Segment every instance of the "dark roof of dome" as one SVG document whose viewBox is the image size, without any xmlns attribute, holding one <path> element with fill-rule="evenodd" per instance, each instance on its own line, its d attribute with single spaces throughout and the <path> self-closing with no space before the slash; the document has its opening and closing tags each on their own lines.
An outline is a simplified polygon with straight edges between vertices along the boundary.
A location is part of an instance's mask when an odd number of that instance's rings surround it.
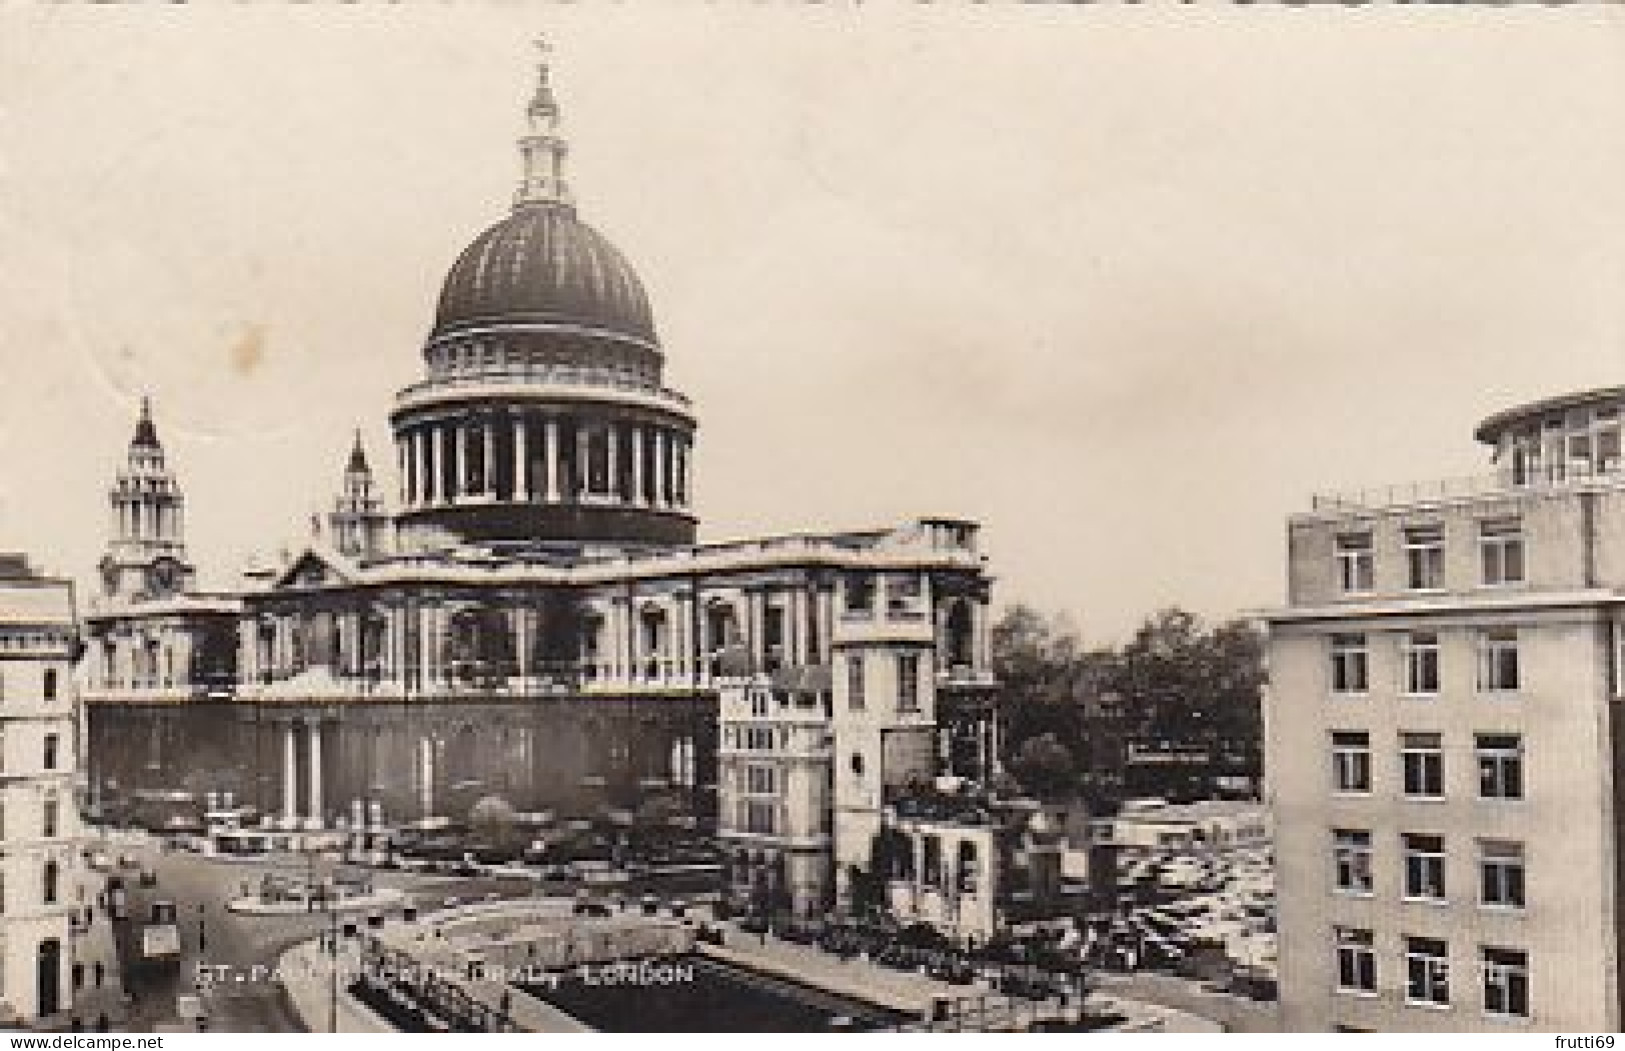
<svg viewBox="0 0 1625 1051">
<path fill-rule="evenodd" d="M 619 251 L 591 227 L 576 218 L 573 209 L 560 206 L 525 206 L 488 228 L 465 249 L 446 276 L 437 308 L 434 335 L 470 323 L 528 319 L 563 322 L 604 329 L 652 342 L 656 341 L 651 311 L 640 279 Z"/>
</svg>

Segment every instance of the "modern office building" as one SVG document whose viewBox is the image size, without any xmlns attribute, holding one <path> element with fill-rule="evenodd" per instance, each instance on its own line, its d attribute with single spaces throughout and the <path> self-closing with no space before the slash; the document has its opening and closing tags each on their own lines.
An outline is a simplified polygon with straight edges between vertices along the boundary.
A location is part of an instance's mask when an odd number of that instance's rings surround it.
<svg viewBox="0 0 1625 1051">
<path fill-rule="evenodd" d="M 1625 477 L 1620 456 L 1625 387 L 1549 399 L 1493 415 L 1475 433 L 1491 450 L 1492 467 L 1483 477 L 1317 499 L 1288 524 L 1288 606 L 1270 615 L 1270 688 L 1266 709 L 1266 766 L 1278 864 L 1281 997 L 1284 1022 L 1292 1030 L 1466 1031 L 1615 1031 L 1621 1027 L 1622 829 L 1622 622 L 1625 618 Z"/>
</svg>

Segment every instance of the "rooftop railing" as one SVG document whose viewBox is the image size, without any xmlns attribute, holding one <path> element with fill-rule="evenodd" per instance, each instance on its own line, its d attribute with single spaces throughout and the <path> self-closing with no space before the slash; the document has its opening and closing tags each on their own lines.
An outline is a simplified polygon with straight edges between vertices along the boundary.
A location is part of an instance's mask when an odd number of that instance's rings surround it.
<svg viewBox="0 0 1625 1051">
<path fill-rule="evenodd" d="M 1584 486 L 1625 483 L 1625 470 L 1618 461 L 1609 461 L 1598 467 L 1585 460 L 1567 464 L 1539 465 L 1519 469 L 1510 467 L 1483 474 L 1435 479 L 1335 493 L 1314 494 L 1311 498 L 1311 512 L 1323 513 L 1368 511 L 1423 504 L 1442 503 L 1489 497 L 1565 490 Z"/>
</svg>

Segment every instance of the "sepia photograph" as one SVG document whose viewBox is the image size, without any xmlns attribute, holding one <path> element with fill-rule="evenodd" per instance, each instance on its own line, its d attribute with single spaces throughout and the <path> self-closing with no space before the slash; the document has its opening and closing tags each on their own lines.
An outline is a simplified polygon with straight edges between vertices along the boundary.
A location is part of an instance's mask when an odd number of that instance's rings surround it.
<svg viewBox="0 0 1625 1051">
<path fill-rule="evenodd" d="M 986 1033 L 1012 1034 L 1615 1033 L 1625 1022 L 1625 8 L 1518 5 L 470 3 L 0 6 L 0 941 L 0 1025 L 14 1046 L 156 1048 L 201 1034 Z"/>
</svg>

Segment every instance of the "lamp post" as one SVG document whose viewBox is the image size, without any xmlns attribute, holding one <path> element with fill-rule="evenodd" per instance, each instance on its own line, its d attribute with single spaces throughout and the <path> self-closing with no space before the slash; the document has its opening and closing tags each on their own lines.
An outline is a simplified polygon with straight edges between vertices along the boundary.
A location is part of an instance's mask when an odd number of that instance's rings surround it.
<svg viewBox="0 0 1625 1051">
<path fill-rule="evenodd" d="M 326 909 L 328 916 L 328 944 L 330 961 L 329 974 L 329 1032 L 337 1034 L 337 1019 L 339 986 L 338 973 L 339 968 L 337 914 L 331 898 L 325 900 Z"/>
</svg>

